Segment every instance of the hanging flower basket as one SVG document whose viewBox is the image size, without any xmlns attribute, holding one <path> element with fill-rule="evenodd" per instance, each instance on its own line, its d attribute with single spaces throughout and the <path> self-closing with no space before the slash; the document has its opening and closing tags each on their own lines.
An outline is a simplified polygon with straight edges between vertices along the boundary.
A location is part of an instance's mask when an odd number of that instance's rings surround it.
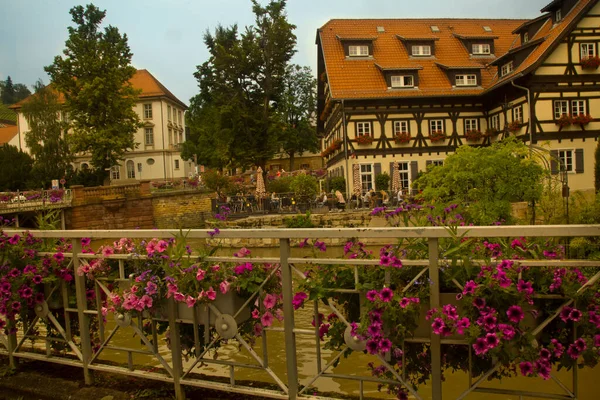
<svg viewBox="0 0 600 400">
<path fill-rule="evenodd" d="M 399 133 L 394 136 L 394 140 L 396 144 L 402 144 L 409 143 L 411 139 L 411 137 L 409 133 L 407 132 L 402 132 L 404 133 Z"/>
<path fill-rule="evenodd" d="M 560 126 L 562 128 L 567 127 L 572 124 L 572 119 L 569 115 L 565 114 L 562 114 L 560 118 L 556 120 L 556 125 Z"/>
<path fill-rule="evenodd" d="M 581 65 L 583 69 L 588 70 L 593 70 L 597 69 L 600 65 L 600 59 L 597 55 L 596 57 L 591 57 L 582 59 L 581 61 Z"/>
<path fill-rule="evenodd" d="M 465 133 L 465 136 L 467 141 L 476 142 L 480 140 L 483 136 L 483 134 L 478 130 L 470 130 Z"/>
<path fill-rule="evenodd" d="M 367 135 L 363 135 L 358 137 L 357 136 L 356 142 L 360 145 L 367 145 L 372 143 L 373 141 L 373 137 Z"/>
<path fill-rule="evenodd" d="M 514 133 L 518 132 L 521 128 L 521 124 L 522 124 L 521 120 L 516 120 L 511 122 L 510 122 L 508 126 L 508 130 L 512 133 Z"/>
<path fill-rule="evenodd" d="M 577 125 L 584 126 L 590 123 L 594 119 L 588 114 L 578 114 L 580 115 L 571 116 L 571 123 L 575 125 L 576 124 Z"/>
<path fill-rule="evenodd" d="M 446 134 L 442 131 L 432 131 L 429 136 L 431 142 L 440 142 L 445 140 L 446 138 Z"/>
</svg>

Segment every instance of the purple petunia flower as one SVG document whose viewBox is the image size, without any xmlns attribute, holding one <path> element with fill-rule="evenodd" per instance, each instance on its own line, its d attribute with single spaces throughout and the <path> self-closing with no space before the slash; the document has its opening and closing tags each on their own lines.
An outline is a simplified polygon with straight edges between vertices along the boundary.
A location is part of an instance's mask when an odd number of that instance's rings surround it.
<svg viewBox="0 0 600 400">
<path fill-rule="evenodd" d="M 392 343 L 389 339 L 385 338 L 379 341 L 379 351 L 382 353 L 386 353 L 390 351 L 391 351 Z"/>
<path fill-rule="evenodd" d="M 472 279 L 465 284 L 463 291 L 463 295 L 473 295 L 478 286 L 477 282 L 476 284 Z"/>
<path fill-rule="evenodd" d="M 367 352 L 370 354 L 377 354 L 379 349 L 379 342 L 376 340 L 375 340 L 372 339 L 367 341 L 366 346 Z"/>
<path fill-rule="evenodd" d="M 308 296 L 306 293 L 302 292 L 297 292 L 299 293 L 296 293 L 292 301 L 293 306 L 295 310 L 299 309 L 304 303 Z"/>
<path fill-rule="evenodd" d="M 515 305 L 510 307 L 509 308 L 506 313 L 508 317 L 509 321 L 513 322 L 513 323 L 517 324 L 524 318 L 524 314 L 522 308 L 519 306 Z"/>
<path fill-rule="evenodd" d="M 485 299 L 481 298 L 475 298 L 473 301 L 473 306 L 479 309 L 482 309 L 484 306 L 485 308 L 486 303 Z"/>
<path fill-rule="evenodd" d="M 491 349 L 497 347 L 499 343 L 499 340 L 496 334 L 494 333 L 488 333 L 485 338 L 485 342 L 489 349 Z"/>
<path fill-rule="evenodd" d="M 378 299 L 380 298 L 380 293 L 376 290 L 371 290 L 367 292 L 366 297 L 369 301 L 374 302 Z"/>
<path fill-rule="evenodd" d="M 391 289 L 387 288 L 383 288 L 379 294 L 380 299 L 384 302 L 389 302 L 393 299 L 394 293 Z"/>
<path fill-rule="evenodd" d="M 519 365 L 520 371 L 522 376 L 530 376 L 532 373 L 533 375 L 533 367 L 532 363 L 528 361 L 526 361 L 519 363 Z"/>
<path fill-rule="evenodd" d="M 318 241 L 315 241 L 314 246 L 316 248 L 322 252 L 325 252 L 326 250 L 326 244 L 324 242 L 320 241 L 316 240 Z"/>
<path fill-rule="evenodd" d="M 478 338 L 474 344 L 472 346 L 476 354 L 477 355 L 481 355 L 487 353 L 488 349 L 486 342 L 484 338 Z"/>
</svg>

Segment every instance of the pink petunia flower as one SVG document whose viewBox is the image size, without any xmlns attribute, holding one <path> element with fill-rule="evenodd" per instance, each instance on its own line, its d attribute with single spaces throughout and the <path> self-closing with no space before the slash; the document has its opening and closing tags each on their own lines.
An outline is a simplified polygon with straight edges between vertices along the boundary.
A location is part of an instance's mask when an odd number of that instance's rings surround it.
<svg viewBox="0 0 600 400">
<path fill-rule="evenodd" d="M 264 327 L 269 327 L 272 325 L 274 318 L 270 311 L 268 311 L 264 313 L 261 318 L 261 322 Z"/>
<path fill-rule="evenodd" d="M 264 299 L 263 302 L 263 306 L 264 304 L 265 308 L 269 309 L 273 308 L 276 305 L 277 301 L 277 297 L 271 294 L 267 294 Z"/>
</svg>

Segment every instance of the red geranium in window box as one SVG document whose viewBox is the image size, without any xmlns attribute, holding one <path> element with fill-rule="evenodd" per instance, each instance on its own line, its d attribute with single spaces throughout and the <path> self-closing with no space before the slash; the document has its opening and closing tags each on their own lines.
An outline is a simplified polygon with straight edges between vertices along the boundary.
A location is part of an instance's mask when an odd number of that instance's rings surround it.
<svg viewBox="0 0 600 400">
<path fill-rule="evenodd" d="M 444 131 L 431 131 L 429 136 L 431 141 L 434 142 L 444 141 L 446 139 L 446 135 Z"/>
<path fill-rule="evenodd" d="M 562 114 L 560 118 L 556 120 L 556 124 L 560 126 L 562 128 L 566 127 L 572 124 L 572 119 L 569 115 L 565 114 Z"/>
<path fill-rule="evenodd" d="M 597 69 L 600 65 L 600 58 L 597 56 L 593 57 L 591 57 L 585 58 L 581 60 L 581 65 L 583 69 L 593 69 L 591 70 Z"/>
<path fill-rule="evenodd" d="M 593 121 L 593 118 L 588 114 L 581 114 L 577 115 L 571 116 L 571 122 L 578 125 L 582 126 L 586 125 L 592 121 Z"/>
<path fill-rule="evenodd" d="M 394 137 L 394 139 L 395 143 L 400 144 L 404 144 L 410 142 L 411 138 L 410 134 L 407 132 L 400 132 L 402 133 L 397 133 Z"/>
<path fill-rule="evenodd" d="M 521 124 L 522 124 L 521 120 L 516 120 L 511 122 L 510 122 L 508 126 L 508 130 L 513 133 L 514 133 L 518 132 L 521 128 Z"/>
<path fill-rule="evenodd" d="M 356 142 L 361 145 L 371 144 L 373 141 L 373 137 L 367 135 L 364 135 L 357 137 Z"/>
<path fill-rule="evenodd" d="M 483 136 L 482 132 L 478 130 L 470 130 L 465 133 L 466 140 L 475 142 L 480 140 Z"/>
</svg>

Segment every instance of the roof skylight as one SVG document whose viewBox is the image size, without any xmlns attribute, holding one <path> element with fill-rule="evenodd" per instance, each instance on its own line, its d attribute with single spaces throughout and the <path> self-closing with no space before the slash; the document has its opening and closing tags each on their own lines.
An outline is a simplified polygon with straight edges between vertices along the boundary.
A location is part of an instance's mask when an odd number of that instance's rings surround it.
<svg viewBox="0 0 600 400">
<path fill-rule="evenodd" d="M 430 29 L 431 27 L 431 31 L 436 33 L 440 32 L 440 30 L 438 26 L 431 26 Z"/>
<path fill-rule="evenodd" d="M 487 32 L 492 32 L 492 31 L 491 27 L 487 26 L 483 26 L 483 30 Z"/>
</svg>

